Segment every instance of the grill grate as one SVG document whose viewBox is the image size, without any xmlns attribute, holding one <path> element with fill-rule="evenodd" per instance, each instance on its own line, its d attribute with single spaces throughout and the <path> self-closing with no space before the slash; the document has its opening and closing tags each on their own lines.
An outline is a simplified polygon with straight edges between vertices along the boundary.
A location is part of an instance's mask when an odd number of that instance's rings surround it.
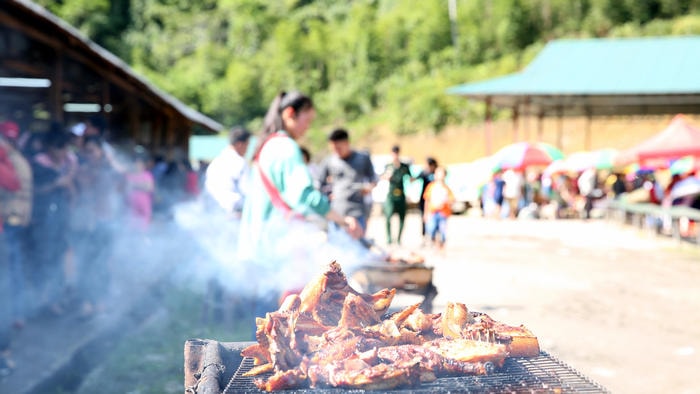
<svg viewBox="0 0 700 394">
<path fill-rule="evenodd" d="M 545 352 L 541 352 L 539 356 L 534 358 L 508 358 L 501 369 L 489 376 L 474 376 L 442 377 L 433 382 L 409 389 L 389 391 L 386 392 L 419 393 L 450 392 L 455 393 L 608 393 L 606 389 L 581 374 L 563 362 Z M 259 392 L 253 383 L 253 378 L 240 376 L 253 367 L 253 360 L 245 357 L 225 389 L 224 394 L 244 392 Z M 285 391 L 285 393 L 362 393 L 364 390 L 322 389 L 303 389 L 305 390 Z"/>
</svg>

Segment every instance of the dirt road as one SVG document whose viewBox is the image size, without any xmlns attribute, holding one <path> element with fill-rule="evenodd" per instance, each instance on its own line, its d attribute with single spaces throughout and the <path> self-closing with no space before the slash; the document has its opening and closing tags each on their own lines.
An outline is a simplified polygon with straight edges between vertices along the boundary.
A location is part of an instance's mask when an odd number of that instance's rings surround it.
<svg viewBox="0 0 700 394">
<path fill-rule="evenodd" d="M 493 221 L 456 215 L 449 220 L 447 248 L 441 253 L 421 247 L 418 215 L 408 215 L 403 247 L 424 253 L 428 263 L 435 266 L 434 281 L 440 292 L 435 302 L 435 311 L 441 310 L 447 300 L 464 302 L 471 310 L 487 312 L 494 318 L 513 324 L 526 324 L 539 338 L 541 347 L 615 393 L 699 393 L 697 374 L 700 363 L 700 248 L 690 245 L 680 246 L 669 240 L 639 233 L 632 228 L 602 221 Z M 385 239 L 383 217 L 372 217 L 367 234 L 381 245 Z M 398 302 L 411 302 L 408 295 Z"/>
</svg>

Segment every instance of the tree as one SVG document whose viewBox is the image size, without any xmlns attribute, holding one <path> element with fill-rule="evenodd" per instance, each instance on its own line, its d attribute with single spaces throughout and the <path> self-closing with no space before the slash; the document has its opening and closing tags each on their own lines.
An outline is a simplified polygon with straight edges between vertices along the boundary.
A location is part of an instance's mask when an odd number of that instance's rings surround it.
<svg viewBox="0 0 700 394">
<path fill-rule="evenodd" d="M 354 124 L 366 131 L 379 124 L 402 133 L 430 130 L 437 132 L 447 125 L 481 119 L 482 107 L 445 94 L 445 89 L 455 84 L 497 76 L 521 69 L 548 40 L 559 37 L 660 34 L 697 34 L 700 29 L 700 0 L 456 0 L 458 45 L 453 45 L 446 0 L 360 0 L 341 2 L 334 0 L 60 0 L 36 0 L 85 34 L 122 58 L 160 87 L 191 106 L 226 124 L 258 124 L 273 96 L 281 90 L 299 89 L 313 96 L 318 110 L 318 126 Z M 322 132 L 314 130 L 311 139 L 322 143 Z"/>
</svg>

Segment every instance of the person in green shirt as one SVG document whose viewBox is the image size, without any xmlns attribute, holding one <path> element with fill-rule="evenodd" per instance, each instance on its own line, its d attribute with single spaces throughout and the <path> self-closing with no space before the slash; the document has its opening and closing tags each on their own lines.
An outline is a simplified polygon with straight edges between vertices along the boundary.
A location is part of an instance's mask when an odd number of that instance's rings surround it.
<svg viewBox="0 0 700 394">
<path fill-rule="evenodd" d="M 402 235 L 407 207 L 407 202 L 404 187 L 404 178 L 408 176 L 412 180 L 409 165 L 400 161 L 400 147 L 396 145 L 391 148 L 392 154 L 392 162 L 388 164 L 382 178 L 388 180 L 389 185 L 388 192 L 384 205 L 384 212 L 386 219 L 387 244 L 392 244 L 391 220 L 394 214 L 398 214 L 399 220 L 398 232 L 395 243 L 400 244 Z"/>
<path fill-rule="evenodd" d="M 237 256 L 253 273 L 253 277 L 261 279 L 255 283 L 246 283 L 254 293 L 276 301 L 273 296 L 302 285 L 308 280 L 303 273 L 311 269 L 297 264 L 310 264 L 302 258 L 283 253 L 288 244 L 295 241 L 289 235 L 304 233 L 308 228 L 304 228 L 304 218 L 311 215 L 317 215 L 337 224 L 355 238 L 359 238 L 362 230 L 355 218 L 342 216 L 331 209 L 328 198 L 315 187 L 307 166 L 304 162 L 301 149 L 297 141 L 305 135 L 315 115 L 313 103 L 310 98 L 298 92 L 282 92 L 273 101 L 264 120 L 264 128 L 251 167 L 250 184 L 241 215 Z M 263 310 L 273 305 L 255 306 L 256 317 L 276 309 Z M 280 283 L 289 288 L 280 289 Z M 310 245 L 301 245 L 309 249 Z"/>
</svg>

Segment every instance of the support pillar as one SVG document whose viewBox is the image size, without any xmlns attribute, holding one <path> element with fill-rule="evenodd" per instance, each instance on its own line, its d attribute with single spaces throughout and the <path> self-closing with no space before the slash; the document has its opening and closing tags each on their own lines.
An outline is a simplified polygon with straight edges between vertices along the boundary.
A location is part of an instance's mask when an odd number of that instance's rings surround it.
<svg viewBox="0 0 700 394">
<path fill-rule="evenodd" d="M 100 108 L 104 123 L 102 133 L 103 131 L 103 138 L 107 139 L 111 138 L 110 133 L 111 128 L 110 123 L 111 113 L 113 109 L 111 102 L 111 97 L 110 84 L 107 80 L 103 80 L 101 86 Z"/>
<path fill-rule="evenodd" d="M 49 88 L 49 109 L 52 121 L 63 123 L 64 119 L 63 100 L 62 93 L 63 95 L 63 74 L 64 54 L 62 50 L 58 49 L 56 51 L 56 57 L 51 75 L 51 85 Z"/>
<path fill-rule="evenodd" d="M 556 140 L 556 147 L 561 150 L 563 149 L 563 108 L 559 106 L 558 111 L 558 124 Z"/>
<path fill-rule="evenodd" d="M 513 107 L 512 114 L 512 133 L 513 143 L 514 143 L 518 142 L 519 138 L 518 133 L 519 135 L 519 108 L 517 104 Z"/>
<path fill-rule="evenodd" d="M 537 121 L 537 142 L 542 142 L 543 138 L 543 122 L 544 114 L 545 113 L 541 112 L 538 114 Z"/>
<path fill-rule="evenodd" d="M 165 126 L 164 123 L 167 123 L 163 114 L 155 117 L 154 122 L 152 126 L 152 134 L 150 150 L 154 151 L 162 144 L 162 140 L 163 130 Z"/>
<path fill-rule="evenodd" d="M 527 115 L 531 112 L 529 110 L 530 98 L 526 97 L 523 107 L 523 126 L 524 140 L 529 142 L 530 138 L 529 122 L 530 116 Z"/>
<path fill-rule="evenodd" d="M 586 120 L 584 133 L 584 148 L 586 151 L 590 151 L 592 146 L 592 117 L 591 112 L 589 108 L 587 108 L 586 111 Z"/>
<path fill-rule="evenodd" d="M 166 134 L 166 145 L 169 149 L 176 145 L 176 141 L 175 118 L 172 114 L 168 113 L 167 125 Z"/>
<path fill-rule="evenodd" d="M 138 144 L 143 143 L 140 140 L 140 106 L 136 98 L 129 98 L 127 103 L 128 111 L 128 124 L 129 130 L 128 134 L 132 141 Z"/>
<path fill-rule="evenodd" d="M 485 140 L 486 148 L 485 156 L 490 156 L 492 153 L 492 118 L 491 99 L 489 96 L 486 100 L 485 117 Z"/>
</svg>

